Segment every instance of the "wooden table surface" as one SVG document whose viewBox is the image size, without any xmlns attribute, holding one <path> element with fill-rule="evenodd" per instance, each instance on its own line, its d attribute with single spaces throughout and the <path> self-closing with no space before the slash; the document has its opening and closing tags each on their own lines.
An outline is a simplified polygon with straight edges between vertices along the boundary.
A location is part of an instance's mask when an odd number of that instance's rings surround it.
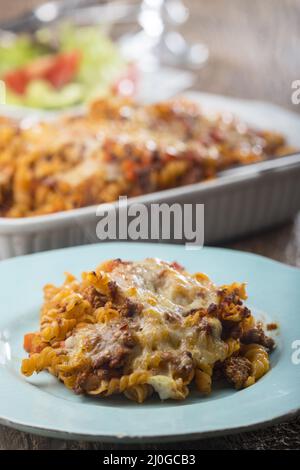
<svg viewBox="0 0 300 470">
<path fill-rule="evenodd" d="M 299 113 L 300 105 L 293 105 L 291 99 L 291 84 L 293 80 L 300 79 L 300 2 L 296 0 L 229 0 L 185 0 L 192 12 L 189 27 L 184 27 L 186 35 L 190 40 L 201 40 L 208 44 L 210 51 L 210 62 L 197 73 L 196 89 L 246 98 L 271 101 Z M 291 421 L 262 430 L 228 436 L 178 444 L 122 446 L 61 440 L 39 437 L 0 426 L 0 449 L 141 449 L 278 449 L 300 448 L 300 416 Z M 287 225 L 226 245 L 231 248 L 260 254 L 291 265 L 300 266 L 300 214 Z M 0 0 L 0 21 L 17 14 L 35 4 L 43 3 L 37 0 Z"/>
</svg>

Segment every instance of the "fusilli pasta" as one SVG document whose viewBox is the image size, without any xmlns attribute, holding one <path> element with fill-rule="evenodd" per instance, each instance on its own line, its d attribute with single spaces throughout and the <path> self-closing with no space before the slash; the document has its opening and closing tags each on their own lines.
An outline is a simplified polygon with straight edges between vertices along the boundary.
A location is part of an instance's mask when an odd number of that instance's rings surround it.
<svg viewBox="0 0 300 470">
<path fill-rule="evenodd" d="M 30 357 L 22 361 L 22 373 L 27 376 L 46 370 L 58 377 L 66 386 L 75 392 L 101 397 L 123 393 L 128 398 L 141 403 L 153 393 L 157 393 L 161 399 L 183 400 L 188 396 L 190 384 L 194 382 L 200 395 L 208 395 L 212 388 L 212 381 L 223 375 L 237 389 L 249 386 L 262 377 L 269 369 L 269 353 L 274 345 L 273 340 L 265 335 L 260 323 L 256 322 L 250 311 L 242 301 L 246 299 L 245 284 L 235 283 L 217 288 L 205 274 L 190 275 L 179 263 L 168 263 L 153 258 L 140 262 L 132 262 L 116 259 L 103 263 L 94 271 L 83 273 L 81 283 L 68 273 L 62 287 L 47 285 L 44 290 L 45 301 L 41 310 L 40 331 L 25 335 L 24 346 Z"/>
</svg>

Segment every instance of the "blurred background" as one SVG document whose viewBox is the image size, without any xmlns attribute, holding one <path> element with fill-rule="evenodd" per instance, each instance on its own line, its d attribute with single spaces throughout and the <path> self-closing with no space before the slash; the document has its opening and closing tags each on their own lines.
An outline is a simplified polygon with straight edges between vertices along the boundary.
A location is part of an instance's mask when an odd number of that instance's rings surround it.
<svg viewBox="0 0 300 470">
<path fill-rule="evenodd" d="M 183 5 L 180 0 L 146 0 L 144 1 L 118 2 L 115 11 L 116 17 L 120 16 L 120 4 L 134 4 L 147 9 L 162 11 L 164 31 L 151 14 L 140 20 L 152 37 L 163 34 L 167 37 L 167 47 L 160 47 L 159 57 L 165 64 L 192 71 L 192 84 L 189 76 L 183 78 L 183 87 L 190 86 L 198 90 L 225 94 L 239 97 L 270 101 L 300 113 L 300 107 L 291 103 L 291 85 L 293 81 L 300 78 L 300 56 L 299 52 L 300 36 L 300 2 L 296 0 L 226 0 L 185 0 Z M 0 0 L 0 23 L 13 19 L 34 7 L 45 3 L 38 0 Z M 64 5 L 69 2 L 59 1 L 58 4 Z M 187 61 L 187 51 L 190 55 Z M 89 0 L 83 3 L 89 4 Z M 107 3 L 117 3 L 112 1 Z"/>
</svg>

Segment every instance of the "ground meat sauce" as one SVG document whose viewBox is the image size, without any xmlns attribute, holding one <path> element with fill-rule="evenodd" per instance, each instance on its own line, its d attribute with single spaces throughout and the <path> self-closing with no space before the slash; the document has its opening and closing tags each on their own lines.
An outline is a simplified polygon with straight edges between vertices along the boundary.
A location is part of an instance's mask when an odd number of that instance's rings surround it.
<svg viewBox="0 0 300 470">
<path fill-rule="evenodd" d="M 116 324 L 100 324 L 96 331 L 93 331 L 93 336 L 88 337 L 84 347 L 91 359 L 91 364 L 88 370 L 78 375 L 74 389 L 76 393 L 81 393 L 91 388 L 93 379 L 98 377 L 109 379 L 119 375 L 118 372 L 123 366 L 128 356 L 136 344 L 136 340 L 132 331 L 126 323 L 120 323 L 116 328 Z"/>
<path fill-rule="evenodd" d="M 275 344 L 274 340 L 266 335 L 263 330 L 262 327 L 258 326 L 260 327 L 255 327 L 250 329 L 244 333 L 241 339 L 244 344 L 248 344 L 255 343 L 259 344 L 263 346 L 269 350 L 273 350 L 275 346 Z"/>
<path fill-rule="evenodd" d="M 231 357 L 225 360 L 223 367 L 223 371 L 225 376 L 227 380 L 231 383 L 238 389 L 242 388 L 247 380 L 251 373 L 251 362 L 247 358 L 238 356 L 239 357 Z"/>
<path fill-rule="evenodd" d="M 107 324 L 99 333 L 95 338 L 95 345 L 92 353 L 93 357 L 92 362 L 92 368 L 97 369 L 104 366 L 110 369 L 119 368 L 123 366 L 126 358 L 135 344 L 134 336 L 127 324 L 120 325 L 118 329 L 114 326 Z"/>
<path fill-rule="evenodd" d="M 92 307 L 96 309 L 104 306 L 107 300 L 107 299 L 104 295 L 99 292 L 92 286 L 89 286 L 84 289 L 83 294 L 84 298 L 90 303 Z"/>
</svg>

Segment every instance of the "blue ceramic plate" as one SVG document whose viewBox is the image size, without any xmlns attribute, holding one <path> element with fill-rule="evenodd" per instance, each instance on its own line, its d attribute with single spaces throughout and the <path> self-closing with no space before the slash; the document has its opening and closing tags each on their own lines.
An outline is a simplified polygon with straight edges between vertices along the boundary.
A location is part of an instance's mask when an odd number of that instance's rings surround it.
<svg viewBox="0 0 300 470">
<path fill-rule="evenodd" d="M 211 248 L 195 251 L 186 251 L 183 246 L 116 242 L 60 250 L 11 259 L 0 263 L 1 306 L 0 323 L 0 420 L 2 424 L 43 435 L 65 438 L 114 441 L 129 441 L 138 440 L 153 441 L 190 439 L 244 430 L 272 423 L 295 414 L 300 409 L 300 365 L 297 360 L 300 356 L 293 347 L 300 338 L 300 270 L 260 257 L 235 251 Z M 226 388 L 214 390 L 210 397 L 202 398 L 193 394 L 182 402 L 152 400 L 142 405 L 120 398 L 100 399 L 75 395 L 46 372 L 27 379 L 19 373 L 21 359 L 24 355 L 22 345 L 24 333 L 38 329 L 38 314 L 42 299 L 42 287 L 46 282 L 62 283 L 64 270 L 78 275 L 84 270 L 92 269 L 103 260 L 108 258 L 141 259 L 154 256 L 171 261 L 176 260 L 185 266 L 190 272 L 205 271 L 217 284 L 228 283 L 236 280 L 248 282 L 249 304 L 256 316 L 277 322 L 281 325 L 276 338 L 278 346 L 271 358 L 272 370 L 252 387 L 239 391 Z"/>
</svg>

